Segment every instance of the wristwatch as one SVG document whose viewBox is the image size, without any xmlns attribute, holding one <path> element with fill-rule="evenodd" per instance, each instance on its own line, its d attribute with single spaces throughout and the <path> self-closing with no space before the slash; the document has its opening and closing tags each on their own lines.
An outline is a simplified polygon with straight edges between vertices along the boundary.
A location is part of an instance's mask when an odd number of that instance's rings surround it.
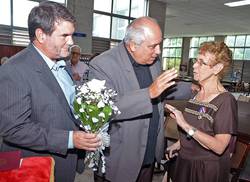
<svg viewBox="0 0 250 182">
<path fill-rule="evenodd" d="M 190 138 L 194 135 L 197 130 L 197 129 L 193 127 L 187 131 L 187 137 Z"/>
</svg>

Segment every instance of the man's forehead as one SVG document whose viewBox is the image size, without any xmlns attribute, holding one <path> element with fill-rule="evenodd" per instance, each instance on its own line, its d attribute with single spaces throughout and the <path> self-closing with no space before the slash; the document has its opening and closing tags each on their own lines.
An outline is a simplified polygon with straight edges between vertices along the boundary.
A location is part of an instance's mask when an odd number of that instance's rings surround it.
<svg viewBox="0 0 250 182">
<path fill-rule="evenodd" d="M 72 31 L 74 31 L 75 27 L 73 23 L 68 21 L 62 20 L 57 20 L 54 24 L 54 32 L 55 30 L 58 31 L 63 34 L 65 33 L 66 34 Z"/>
<path fill-rule="evenodd" d="M 72 52 L 78 52 L 79 54 L 80 50 L 78 47 L 73 47 L 72 50 Z"/>
</svg>

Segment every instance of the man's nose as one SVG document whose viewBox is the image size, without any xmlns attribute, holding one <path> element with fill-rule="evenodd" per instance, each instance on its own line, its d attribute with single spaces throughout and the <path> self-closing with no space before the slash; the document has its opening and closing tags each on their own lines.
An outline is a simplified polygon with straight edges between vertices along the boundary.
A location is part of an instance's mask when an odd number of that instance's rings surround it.
<svg viewBox="0 0 250 182">
<path fill-rule="evenodd" d="M 69 36 L 67 42 L 67 44 L 72 46 L 74 43 L 72 36 Z"/>
<path fill-rule="evenodd" d="M 159 55 L 161 52 L 160 45 L 157 45 L 155 48 L 155 53 Z"/>
</svg>

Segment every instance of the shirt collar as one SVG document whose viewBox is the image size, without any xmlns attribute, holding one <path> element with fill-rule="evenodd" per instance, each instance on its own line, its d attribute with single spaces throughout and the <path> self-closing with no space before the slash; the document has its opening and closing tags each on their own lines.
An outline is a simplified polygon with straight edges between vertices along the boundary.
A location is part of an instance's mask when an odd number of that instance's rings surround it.
<svg viewBox="0 0 250 182">
<path fill-rule="evenodd" d="M 53 61 L 44 54 L 33 44 L 34 47 L 42 57 L 44 59 L 50 70 L 52 69 L 55 63 L 54 61 Z"/>
</svg>

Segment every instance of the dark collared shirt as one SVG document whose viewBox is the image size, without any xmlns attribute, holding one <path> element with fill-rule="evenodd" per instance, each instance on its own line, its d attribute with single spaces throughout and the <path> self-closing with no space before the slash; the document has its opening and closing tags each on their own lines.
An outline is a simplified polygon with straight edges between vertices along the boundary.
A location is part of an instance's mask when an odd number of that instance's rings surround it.
<svg viewBox="0 0 250 182">
<path fill-rule="evenodd" d="M 142 119 L 149 118 L 151 118 L 150 119 L 147 142 L 145 156 L 144 155 L 143 165 L 152 164 L 154 164 L 153 163 L 155 159 L 155 153 L 157 138 L 157 133 L 159 122 L 159 112 L 157 102 L 152 101 L 152 104 L 153 110 L 152 114 L 147 114 L 149 115 L 138 117 Z M 150 71 L 150 67 L 147 65 L 142 65 L 137 63 L 133 58 L 127 50 L 127 52 L 137 78 L 139 84 L 141 89 L 149 87 L 152 83 L 153 81 L 152 76 Z"/>
</svg>

